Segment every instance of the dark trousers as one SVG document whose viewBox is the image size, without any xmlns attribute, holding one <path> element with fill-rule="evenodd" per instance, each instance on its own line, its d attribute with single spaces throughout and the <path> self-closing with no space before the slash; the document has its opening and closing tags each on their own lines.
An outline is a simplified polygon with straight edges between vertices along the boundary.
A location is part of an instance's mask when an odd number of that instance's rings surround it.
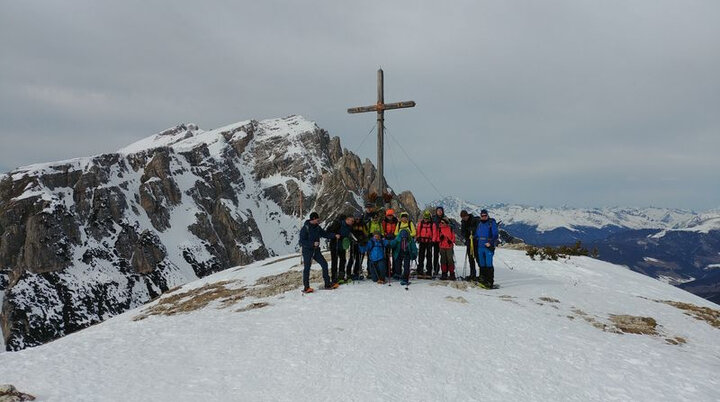
<svg viewBox="0 0 720 402">
<path fill-rule="evenodd" d="M 475 248 L 473 244 L 473 250 L 471 250 L 470 243 L 466 239 L 466 255 L 469 262 L 470 270 L 470 278 L 476 278 L 477 274 L 475 261 L 477 257 L 477 252 L 476 254 L 474 250 Z"/>
<path fill-rule="evenodd" d="M 393 273 L 398 276 L 402 275 L 402 278 L 409 280 L 410 268 L 410 260 L 411 262 L 410 256 L 406 253 L 400 252 L 395 260 L 394 259 Z M 402 272 L 400 271 L 402 266 Z"/>
<path fill-rule="evenodd" d="M 420 242 L 419 245 L 418 257 L 417 274 L 422 275 L 425 265 L 424 263 L 427 259 L 427 271 L 428 275 L 431 275 L 433 270 L 433 242 Z"/>
<path fill-rule="evenodd" d="M 361 271 L 361 267 L 364 255 L 364 254 L 360 252 L 358 244 L 354 243 L 351 247 L 346 270 L 348 277 L 359 277 Z"/>
<path fill-rule="evenodd" d="M 346 260 L 346 250 L 341 247 L 341 243 L 336 239 L 332 239 L 329 243 L 331 254 L 331 282 L 336 283 L 339 279 L 343 279 L 345 274 Z M 337 277 L 339 273 L 340 277 Z"/>
<path fill-rule="evenodd" d="M 433 275 L 437 275 L 439 271 L 440 246 L 440 242 L 433 242 L 432 244 L 433 256 Z"/>
<path fill-rule="evenodd" d="M 319 248 L 309 248 L 303 247 L 302 251 L 303 257 L 304 266 L 303 275 L 303 283 L 304 289 L 309 288 L 310 268 L 313 260 L 319 263 L 322 269 L 322 273 L 325 285 L 326 286 L 330 286 L 330 278 L 328 274 L 328 267 L 327 263 L 322 254 Z"/>
<path fill-rule="evenodd" d="M 376 282 L 381 279 L 384 279 L 386 275 L 385 262 L 383 259 L 378 261 L 368 261 L 368 268 L 369 274 L 372 280 Z"/>
</svg>

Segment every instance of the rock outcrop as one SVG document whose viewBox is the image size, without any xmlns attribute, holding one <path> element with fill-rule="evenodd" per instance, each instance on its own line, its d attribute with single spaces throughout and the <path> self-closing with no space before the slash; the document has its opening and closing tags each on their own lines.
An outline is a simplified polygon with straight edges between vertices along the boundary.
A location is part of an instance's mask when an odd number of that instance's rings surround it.
<svg viewBox="0 0 720 402">
<path fill-rule="evenodd" d="M 7 350 L 17 350 L 46 342 L 101 321 L 146 302 L 173 287 L 230 267 L 296 250 L 298 230 L 312 209 L 328 220 L 341 213 L 360 211 L 365 196 L 378 177 L 374 166 L 341 147 L 340 140 L 300 116 L 279 119 L 243 122 L 206 132 L 191 124 L 179 125 L 124 148 L 116 153 L 19 168 L 0 177 L 0 292 L 4 292 L 0 322 Z M 406 192 L 393 200 L 416 215 L 417 207 L 413 194 Z"/>
</svg>

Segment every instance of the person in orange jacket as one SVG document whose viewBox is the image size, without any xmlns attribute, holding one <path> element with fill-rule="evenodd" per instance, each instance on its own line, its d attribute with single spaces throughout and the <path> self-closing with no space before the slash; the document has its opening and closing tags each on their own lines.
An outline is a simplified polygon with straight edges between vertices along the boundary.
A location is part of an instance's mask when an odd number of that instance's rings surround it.
<svg viewBox="0 0 720 402">
<path fill-rule="evenodd" d="M 439 221 L 438 231 L 439 235 L 440 262 L 442 273 L 440 280 L 448 280 L 446 279 L 454 280 L 456 279 L 455 272 L 454 253 L 455 235 L 453 230 L 447 217 L 442 217 Z"/>
</svg>

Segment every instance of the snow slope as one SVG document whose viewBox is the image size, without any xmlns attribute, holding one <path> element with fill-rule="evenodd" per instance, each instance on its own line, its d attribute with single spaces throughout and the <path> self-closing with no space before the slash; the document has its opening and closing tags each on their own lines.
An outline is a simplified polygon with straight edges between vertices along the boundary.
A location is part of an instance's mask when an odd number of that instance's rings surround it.
<svg viewBox="0 0 720 402">
<path fill-rule="evenodd" d="M 279 257 L 211 275 L 164 296 L 159 300 L 43 346 L 0 355 L 0 379 L 45 401 L 80 401 L 315 400 L 440 400 L 541 401 L 558 400 L 597 401 L 716 401 L 720 384 L 720 329 L 657 300 L 671 300 L 719 310 L 717 305 L 666 284 L 615 265 L 583 257 L 562 261 L 532 261 L 521 252 L 498 248 L 496 275 L 500 290 L 455 289 L 447 282 L 415 281 L 407 291 L 396 283 L 385 287 L 366 281 L 304 296 L 297 289 L 261 300 L 269 306 L 242 312 L 238 309 L 260 300 L 251 297 L 225 307 L 217 301 L 195 311 L 168 316 L 158 315 L 137 321 L 132 320 L 176 295 L 210 285 L 236 289 L 241 279 L 248 286 L 261 277 L 299 270 L 298 257 Z M 658 335 L 618 334 L 611 331 L 610 313 L 652 317 L 658 322 Z M 686 340 L 685 344 L 673 345 L 665 339 Z"/>
</svg>

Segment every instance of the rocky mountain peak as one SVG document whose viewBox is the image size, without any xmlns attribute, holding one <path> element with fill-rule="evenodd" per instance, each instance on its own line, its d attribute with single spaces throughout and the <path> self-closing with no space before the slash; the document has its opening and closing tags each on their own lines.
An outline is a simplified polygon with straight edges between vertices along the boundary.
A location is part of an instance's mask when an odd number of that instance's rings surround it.
<svg viewBox="0 0 720 402">
<path fill-rule="evenodd" d="M 273 255 L 295 252 L 299 227 L 312 209 L 328 220 L 339 214 L 362 210 L 362 202 L 378 176 L 373 165 L 342 148 L 340 140 L 299 115 L 277 119 L 243 121 L 208 131 L 189 123 L 176 126 L 136 142 L 114 153 L 18 168 L 0 177 L 0 290 L 5 292 L 0 320 L 7 349 L 16 350 L 44 343 L 142 304 L 173 287 L 232 266 L 242 265 Z M 411 211 L 418 210 L 413 196 L 404 194 L 393 202 Z"/>
</svg>

